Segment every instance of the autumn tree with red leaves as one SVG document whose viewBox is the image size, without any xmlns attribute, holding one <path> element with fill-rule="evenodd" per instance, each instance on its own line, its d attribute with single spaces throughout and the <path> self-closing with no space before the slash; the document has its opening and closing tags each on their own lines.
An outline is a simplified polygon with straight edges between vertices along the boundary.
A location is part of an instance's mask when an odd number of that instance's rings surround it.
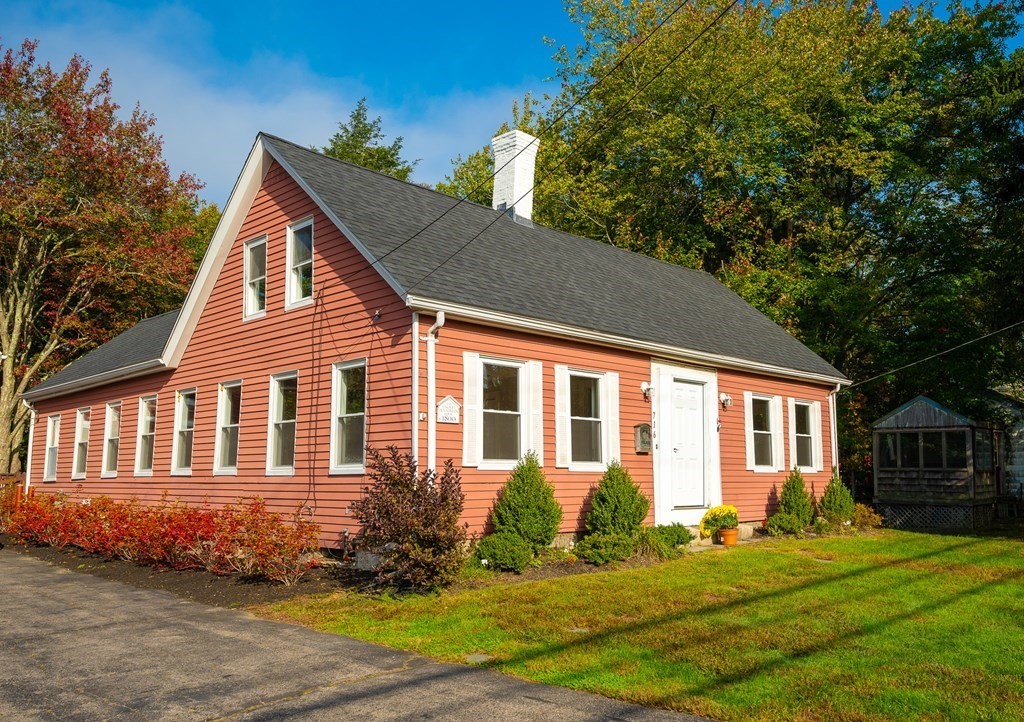
<svg viewBox="0 0 1024 722">
<path fill-rule="evenodd" d="M 25 41 L 18 50 L 7 48 L 0 61 L 0 474 L 18 472 L 30 415 L 18 396 L 52 371 L 142 319 L 178 307 L 192 278 L 207 222 L 196 221 L 204 207 L 197 195 L 200 184 L 189 174 L 174 179 L 162 155 L 162 141 L 154 132 L 154 118 L 137 107 L 126 120 L 118 117 L 107 71 L 91 82 L 91 65 L 76 54 L 62 72 L 35 61 L 36 42 Z"/>
</svg>

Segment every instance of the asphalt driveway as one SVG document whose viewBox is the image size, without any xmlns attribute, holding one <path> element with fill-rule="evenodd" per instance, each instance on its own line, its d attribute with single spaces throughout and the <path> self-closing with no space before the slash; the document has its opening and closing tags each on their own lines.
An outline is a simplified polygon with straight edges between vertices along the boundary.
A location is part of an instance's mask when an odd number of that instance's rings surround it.
<svg viewBox="0 0 1024 722">
<path fill-rule="evenodd" d="M 169 719 L 294 719 L 609 720 L 685 720 L 693 718 L 609 700 L 598 696 L 521 681 L 479 668 L 446 664 L 347 638 L 256 618 L 244 612 L 205 606 L 160 591 L 144 590 L 55 567 L 7 549 L 0 552 L 0 720 Z"/>
</svg>

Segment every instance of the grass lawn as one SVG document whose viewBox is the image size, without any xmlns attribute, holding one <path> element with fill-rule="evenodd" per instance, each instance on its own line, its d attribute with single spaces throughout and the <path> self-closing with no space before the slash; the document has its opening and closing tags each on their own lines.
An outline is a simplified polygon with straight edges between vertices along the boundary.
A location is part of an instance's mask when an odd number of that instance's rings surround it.
<svg viewBox="0 0 1024 722">
<path fill-rule="evenodd" d="M 264 614 L 454 662 L 464 662 L 470 653 L 489 655 L 488 667 L 523 678 L 588 691 L 633 702 L 726 719 L 947 719 L 1024 720 L 1024 540 L 1019 532 L 1006 536 L 954 536 L 888 531 L 873 535 L 801 540 L 779 540 L 727 550 L 704 552 L 654 566 L 517 584 L 499 584 L 401 600 L 346 593 L 297 599 L 261 610 Z"/>
</svg>

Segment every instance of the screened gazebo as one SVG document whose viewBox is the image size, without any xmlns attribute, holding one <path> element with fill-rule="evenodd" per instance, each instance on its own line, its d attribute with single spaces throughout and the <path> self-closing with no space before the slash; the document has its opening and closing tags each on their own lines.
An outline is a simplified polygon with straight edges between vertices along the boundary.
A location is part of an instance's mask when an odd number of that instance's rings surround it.
<svg viewBox="0 0 1024 722">
<path fill-rule="evenodd" d="M 985 526 L 994 519 L 996 500 L 1002 490 L 1002 432 L 991 424 L 976 422 L 924 396 L 919 396 L 888 414 L 873 425 L 874 502 L 889 526 L 900 528 L 976 528 Z"/>
</svg>

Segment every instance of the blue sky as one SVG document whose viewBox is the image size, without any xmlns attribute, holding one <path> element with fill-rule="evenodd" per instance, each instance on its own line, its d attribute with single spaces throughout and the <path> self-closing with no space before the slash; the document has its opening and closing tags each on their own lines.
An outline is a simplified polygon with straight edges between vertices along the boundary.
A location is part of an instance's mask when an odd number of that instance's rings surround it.
<svg viewBox="0 0 1024 722">
<path fill-rule="evenodd" d="M 382 116 L 385 133 L 404 136 L 407 158 L 421 159 L 413 179 L 433 184 L 449 172 L 451 158 L 488 143 L 492 131 L 509 116 L 512 101 L 529 90 L 537 94 L 558 89 L 549 79 L 555 68 L 545 37 L 573 47 L 580 39 L 579 30 L 569 22 L 560 0 L 521 0 L 516 4 L 449 0 L 445 2 L 236 2 L 133 2 L 101 0 L 89 3 L 4 0 L 0 38 L 4 47 L 18 46 L 25 37 L 40 39 L 38 58 L 61 66 L 77 51 L 99 69 L 110 68 L 115 99 L 129 110 L 137 102 L 156 117 L 165 143 L 165 155 L 175 172 L 190 171 L 207 184 L 202 196 L 222 206 L 257 132 L 263 129 L 299 143 L 323 145 L 360 98 L 365 96 L 372 114 Z M 896 8 L 900 0 L 882 0 L 882 9 Z"/>
<path fill-rule="evenodd" d="M 10 2 L 5 0 L 0 27 L 0 44 L 14 47 L 27 37 L 40 39 L 37 57 L 62 67 L 75 51 L 99 69 L 110 68 L 115 99 L 127 109 L 138 103 L 157 118 L 157 128 L 164 138 L 166 156 L 175 172 L 188 170 L 207 184 L 202 196 L 222 206 L 258 130 L 266 130 L 303 144 L 323 144 L 362 96 L 366 97 L 371 114 L 382 116 L 385 133 L 404 136 L 407 157 L 420 159 L 414 179 L 432 183 L 444 177 L 454 156 L 488 143 L 492 131 L 509 116 L 512 101 L 528 90 L 543 92 L 554 67 L 544 35 L 574 45 L 580 36 L 557 0 L 520 4 L 522 11 L 513 15 L 507 3 L 488 8 L 484 3 L 458 0 L 441 3 L 381 2 L 288 3 L 246 2 Z"/>
</svg>

